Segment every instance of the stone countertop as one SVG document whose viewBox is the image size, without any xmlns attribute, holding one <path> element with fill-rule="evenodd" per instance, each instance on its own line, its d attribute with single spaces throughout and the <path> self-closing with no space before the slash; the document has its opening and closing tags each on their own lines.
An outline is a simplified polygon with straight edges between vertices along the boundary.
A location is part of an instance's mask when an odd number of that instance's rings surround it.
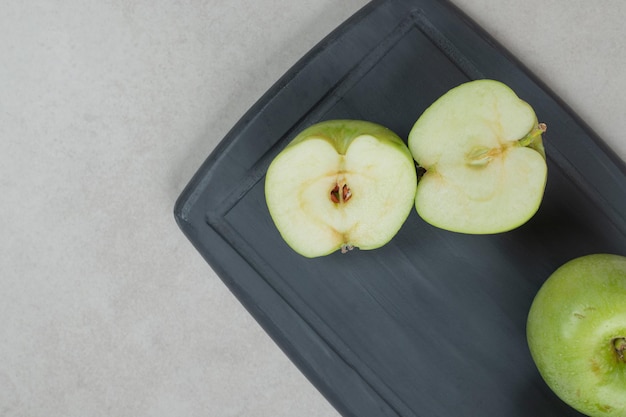
<svg viewBox="0 0 626 417">
<path fill-rule="evenodd" d="M 0 15 L 0 138 L 0 374 L 0 416 L 112 416 L 329 417 L 338 415 L 257 325 L 180 232 L 172 216 L 173 203 L 199 165 L 249 107 L 310 48 L 363 5 L 365 0 L 274 1 L 122 1 L 51 2 L 8 2 Z M 626 50 L 624 46 L 626 1 L 453 0 L 558 94 L 622 158 L 626 158 Z"/>
</svg>

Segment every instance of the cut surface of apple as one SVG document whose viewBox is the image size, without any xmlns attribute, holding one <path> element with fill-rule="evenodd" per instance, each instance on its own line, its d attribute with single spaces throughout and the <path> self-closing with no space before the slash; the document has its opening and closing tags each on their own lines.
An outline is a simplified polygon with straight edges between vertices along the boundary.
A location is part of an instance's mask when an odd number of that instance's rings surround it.
<svg viewBox="0 0 626 417">
<path fill-rule="evenodd" d="M 626 257 L 614 254 L 591 254 L 574 259 L 561 266 L 547 279 L 538 292 L 530 308 L 527 323 L 527 336 L 530 352 L 541 375 L 551 389 L 564 401 L 584 414 L 594 417 L 626 417 Z"/>
<path fill-rule="evenodd" d="M 415 167 L 410 153 L 404 142 L 392 131 L 380 125 L 360 120 L 330 120 L 313 125 L 299 133 L 290 144 L 274 158 L 268 169 L 265 182 L 265 195 L 270 215 L 282 237 L 291 248 L 305 257 L 325 256 L 339 249 L 345 251 L 357 246 L 361 250 L 375 249 L 382 246 L 392 239 L 405 221 L 413 207 L 417 183 Z"/>
<path fill-rule="evenodd" d="M 545 124 L 539 124 L 534 111 L 530 105 L 522 100 L 506 85 L 494 80 L 478 80 L 465 83 L 452 89 L 435 101 L 417 120 L 409 135 L 408 146 L 417 163 L 425 172 L 418 184 L 415 206 L 420 217 L 432 225 L 451 231 L 474 234 L 500 233 L 516 228 L 530 219 L 538 210 L 543 197 L 547 176 L 547 168 L 541 135 L 546 129 Z"/>
</svg>

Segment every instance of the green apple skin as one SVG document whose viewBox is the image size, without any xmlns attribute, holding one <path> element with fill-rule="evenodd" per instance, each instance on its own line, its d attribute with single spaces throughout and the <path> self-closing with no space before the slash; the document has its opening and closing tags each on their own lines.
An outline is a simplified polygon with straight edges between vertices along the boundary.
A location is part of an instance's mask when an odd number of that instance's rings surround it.
<svg viewBox="0 0 626 417">
<path fill-rule="evenodd" d="M 499 81 L 484 79 L 467 82 L 451 89 L 429 106 L 417 120 L 409 134 L 408 146 L 416 162 L 425 172 L 419 181 L 415 204 L 418 213 L 426 222 L 443 229 L 466 234 L 491 234 L 509 231 L 527 222 L 538 210 L 544 194 L 547 176 L 547 167 L 542 139 L 545 125 L 539 123 L 532 107 L 518 97 L 512 89 Z"/>
<path fill-rule="evenodd" d="M 312 125 L 301 132 L 274 158 L 267 171 L 265 182 L 265 197 L 271 217 L 284 240 L 292 249 L 301 255 L 310 258 L 328 255 L 340 249 L 344 252 L 357 246 L 361 250 L 376 249 L 388 243 L 396 234 L 412 210 L 417 184 L 417 176 L 413 159 L 404 141 L 388 128 L 375 123 L 359 120 L 329 120 Z M 346 191 L 340 193 L 336 187 L 344 187 Z"/>
<path fill-rule="evenodd" d="M 538 292 L 530 309 L 527 322 L 527 339 L 532 357 L 541 375 L 551 389 L 565 402 L 579 411 L 593 417 L 626 417 L 626 257 L 612 254 L 593 254 L 571 260 L 559 268 L 547 279 Z"/>
</svg>

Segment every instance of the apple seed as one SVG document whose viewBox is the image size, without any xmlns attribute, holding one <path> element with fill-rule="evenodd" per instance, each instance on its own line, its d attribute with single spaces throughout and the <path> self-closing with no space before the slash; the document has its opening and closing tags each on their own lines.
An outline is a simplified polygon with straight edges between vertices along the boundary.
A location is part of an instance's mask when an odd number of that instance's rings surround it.
<svg viewBox="0 0 626 417">
<path fill-rule="evenodd" d="M 330 193 L 330 198 L 335 204 L 344 203 L 351 199 L 352 194 L 351 189 L 344 182 L 342 185 L 336 184 Z"/>
<path fill-rule="evenodd" d="M 502 151 L 496 148 L 491 148 L 480 146 L 472 149 L 466 156 L 466 160 L 468 165 L 473 166 L 482 166 L 486 165 L 496 156 Z"/>
</svg>

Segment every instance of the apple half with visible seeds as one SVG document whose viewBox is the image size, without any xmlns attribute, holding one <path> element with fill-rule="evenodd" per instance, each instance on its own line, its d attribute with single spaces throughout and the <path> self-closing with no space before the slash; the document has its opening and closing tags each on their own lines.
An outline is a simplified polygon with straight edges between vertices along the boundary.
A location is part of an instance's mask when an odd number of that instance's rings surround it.
<svg viewBox="0 0 626 417">
<path fill-rule="evenodd" d="M 419 181 L 415 204 L 417 212 L 426 222 L 446 230 L 471 234 L 489 234 L 509 231 L 525 223 L 537 212 L 543 197 L 547 176 L 547 168 L 541 134 L 546 130 L 546 125 L 539 123 L 532 107 L 516 95 L 514 91 L 501 82 L 486 79 L 467 82 L 452 89 L 438 99 L 418 118 L 409 135 L 408 146 L 419 167 L 426 171 Z"/>
<path fill-rule="evenodd" d="M 405 143 L 392 131 L 378 124 L 357 120 L 331 120 L 315 124 L 302 131 L 272 161 L 267 172 L 265 182 L 265 196 L 270 215 L 284 240 L 297 253 L 309 258 L 327 255 L 340 249 L 344 252 L 356 247 L 362 250 L 376 249 L 388 243 L 396 234 L 407 218 L 413 207 L 417 184 L 416 171 L 412 157 Z"/>
<path fill-rule="evenodd" d="M 536 295 L 529 312 L 527 322 L 527 339 L 532 357 L 541 375 L 551 389 L 565 402 L 579 411 L 593 417 L 626 417 L 626 257 L 612 254 L 591 254 L 574 259 L 561 266 L 546 280 Z"/>
</svg>

